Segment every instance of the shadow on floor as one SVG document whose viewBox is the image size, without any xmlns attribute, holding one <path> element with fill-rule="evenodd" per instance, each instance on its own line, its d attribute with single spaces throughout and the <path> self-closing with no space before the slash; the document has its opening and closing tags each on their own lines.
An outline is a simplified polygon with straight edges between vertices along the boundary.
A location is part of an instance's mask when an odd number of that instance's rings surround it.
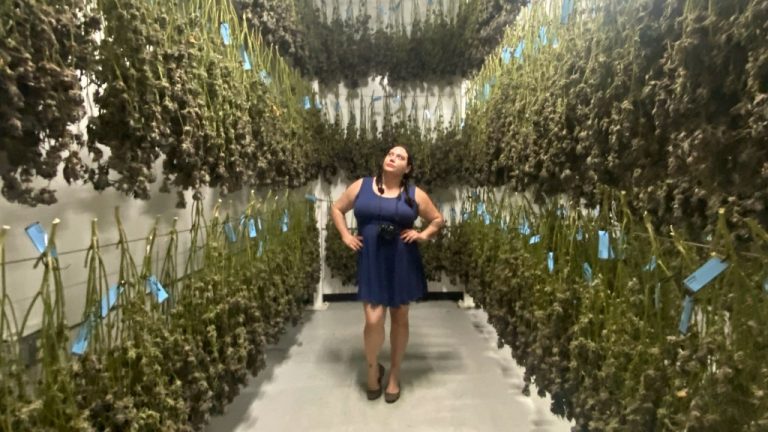
<svg viewBox="0 0 768 432">
<path fill-rule="evenodd" d="M 421 346 L 412 339 L 406 349 L 405 357 L 403 361 L 400 380 L 403 387 L 415 385 L 429 380 L 431 376 L 437 373 L 460 373 L 463 367 L 464 360 L 455 350 Z M 361 392 L 365 392 L 367 381 L 366 360 L 364 350 L 362 332 L 360 338 L 360 343 L 350 350 L 349 346 L 328 345 L 322 348 L 319 356 L 320 362 L 343 365 L 344 370 L 354 372 L 357 385 Z M 379 355 L 379 361 L 385 368 L 384 386 L 387 384 L 391 363 L 391 352 L 389 344 L 389 337 L 387 337 Z"/>
</svg>

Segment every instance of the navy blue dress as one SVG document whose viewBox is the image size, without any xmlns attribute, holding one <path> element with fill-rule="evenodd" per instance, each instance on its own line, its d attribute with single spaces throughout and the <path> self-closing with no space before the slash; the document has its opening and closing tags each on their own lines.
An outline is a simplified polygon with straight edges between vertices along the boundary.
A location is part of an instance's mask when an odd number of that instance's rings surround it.
<svg viewBox="0 0 768 432">
<path fill-rule="evenodd" d="M 417 242 L 405 243 L 400 237 L 400 230 L 411 228 L 418 216 L 418 208 L 415 198 L 415 186 L 409 186 L 408 192 L 413 201 L 413 208 L 408 206 L 403 195 L 391 198 L 381 196 L 374 192 L 373 177 L 365 177 L 354 204 L 354 214 L 357 221 L 359 233 L 363 238 L 363 247 L 358 253 L 358 299 L 372 304 L 396 307 L 424 297 L 427 292 L 427 285 L 421 256 Z M 394 223 L 399 228 L 396 237 L 390 240 L 378 236 L 379 221 Z"/>
</svg>

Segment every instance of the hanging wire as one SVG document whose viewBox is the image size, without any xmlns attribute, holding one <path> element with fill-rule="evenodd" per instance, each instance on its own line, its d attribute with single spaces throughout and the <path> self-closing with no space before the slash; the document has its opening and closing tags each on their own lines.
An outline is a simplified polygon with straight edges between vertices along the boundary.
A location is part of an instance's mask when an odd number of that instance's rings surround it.
<svg viewBox="0 0 768 432">
<path fill-rule="evenodd" d="M 28 262 L 34 262 L 40 259 L 38 255 L 34 257 L 24 258 L 10 261 L 6 261 L 6 265 L 18 264 Z M 57 251 L 57 256 L 64 256 L 87 252 L 90 248 L 88 247 L 61 252 Z M 146 237 L 136 238 L 125 242 L 129 244 L 147 240 Z M 101 246 L 102 248 L 116 246 L 122 243 L 118 241 L 108 244 Z M 158 235 L 157 238 L 162 238 L 167 237 L 171 235 L 170 231 L 169 233 Z M 188 232 L 192 230 L 192 228 L 177 231 L 177 233 L 183 233 Z"/>
</svg>

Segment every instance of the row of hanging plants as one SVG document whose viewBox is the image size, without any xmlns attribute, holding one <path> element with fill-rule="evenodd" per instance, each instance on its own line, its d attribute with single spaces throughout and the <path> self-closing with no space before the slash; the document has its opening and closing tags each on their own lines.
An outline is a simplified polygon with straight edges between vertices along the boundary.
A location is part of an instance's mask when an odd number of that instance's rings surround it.
<svg viewBox="0 0 768 432">
<path fill-rule="evenodd" d="M 295 187 L 317 177 L 309 168 L 314 141 L 305 139 L 310 115 L 300 104 L 311 92 L 309 85 L 272 50 L 240 24 L 236 11 L 227 0 L 178 0 L 163 2 L 144 0 L 100 0 L 87 7 L 80 1 L 3 2 L 2 13 L 12 19 L 0 31 L 0 94 L 7 103 L 0 108 L 0 166 L 3 196 L 9 201 L 29 205 L 55 203 L 55 191 L 45 184 L 60 175 L 68 182 L 88 182 L 97 190 L 113 188 L 135 198 L 148 199 L 154 183 L 159 182 L 161 192 L 177 191 L 180 206 L 185 205 L 183 191 L 213 187 L 226 194 L 247 187 Z M 89 112 L 85 129 L 78 126 Z"/>
<path fill-rule="evenodd" d="M 700 241 L 714 230 L 716 209 L 728 208 L 729 223 L 736 227 L 741 217 L 752 216 L 764 226 L 768 225 L 768 40 L 768 6 L 761 0 L 734 0 L 715 2 L 692 0 L 633 0 L 627 1 L 567 0 L 548 6 L 539 2 L 524 11 L 525 18 L 512 28 L 471 85 L 473 97 L 464 131 L 469 137 L 470 164 L 476 168 L 475 181 L 482 184 L 512 184 L 518 191 L 529 190 L 539 197 L 566 194 L 593 206 L 598 200 L 597 191 L 601 185 L 627 191 L 631 208 L 648 210 L 659 224 L 673 224 L 701 234 Z M 743 228 L 735 234 L 749 235 Z"/>
<path fill-rule="evenodd" d="M 340 81 L 353 88 L 367 83 L 370 76 L 386 76 L 390 84 L 401 84 L 411 82 L 455 80 L 467 76 L 481 68 L 484 59 L 500 41 L 504 27 L 513 23 L 523 1 L 482 0 L 467 2 L 456 0 L 330 0 L 257 1 L 249 0 L 234 0 L 241 14 L 264 39 L 278 47 L 279 53 L 301 71 L 306 78 L 316 79 L 323 85 L 336 86 Z M 375 16 L 371 16 L 369 6 L 375 6 Z M 422 19 L 422 8 L 426 13 Z"/>
<path fill-rule="evenodd" d="M 475 299 L 499 334 L 499 347 L 508 344 L 516 361 L 525 368 L 525 394 L 529 393 L 531 384 L 552 397 L 552 412 L 575 422 L 579 431 L 709 431 L 720 430 L 761 431 L 768 428 L 768 372 L 763 364 L 768 351 L 768 338 L 763 330 L 768 314 L 768 234 L 752 219 L 743 228 L 752 232 L 756 240 L 747 251 L 737 252 L 726 222 L 728 212 L 720 211 L 712 240 L 706 245 L 696 244 L 675 230 L 657 233 L 649 216 L 642 218 L 630 211 L 626 194 L 602 191 L 601 212 L 584 212 L 577 206 L 560 204 L 532 205 L 512 193 L 492 194 L 483 190 L 465 198 L 461 208 L 448 210 L 450 225 L 436 242 L 420 245 L 429 280 L 440 280 L 443 274 Z M 333 277 L 355 284 L 355 253 L 344 246 L 332 224 L 327 225 L 326 262 Z M 726 269 L 709 281 L 699 267 L 710 260 Z"/>
<path fill-rule="evenodd" d="M 291 96 L 291 91 L 309 92 L 308 87 L 250 36 L 228 1 L 203 2 L 184 0 L 160 3 L 135 0 L 102 0 L 99 5 L 105 21 L 105 37 L 99 45 L 99 63 L 94 73 L 99 111 L 89 122 L 89 148 L 96 162 L 90 177 L 96 189 L 110 186 L 141 199 L 149 198 L 149 184 L 155 182 L 153 166 L 163 155 L 163 190 L 181 191 L 209 186 L 227 193 L 251 186 L 295 187 L 312 178 L 305 168 L 310 143 L 300 140 L 303 119 L 298 96 Z M 283 76 L 275 83 L 270 76 L 274 69 Z M 108 147 L 109 153 L 102 156 L 101 146 Z"/>
<path fill-rule="evenodd" d="M 83 135 L 68 127 L 81 119 L 85 112 L 83 98 L 80 91 L 80 72 L 93 62 L 95 46 L 92 36 L 100 27 L 100 22 L 81 0 L 49 1 L 42 0 L 37 2 L 19 1 L 3 1 L 0 5 L 0 14 L 3 18 L 3 24 L 0 28 L 0 132 L 0 178 L 2 182 L 2 195 L 10 201 L 30 205 L 40 203 L 49 204 L 55 201 L 55 195 L 49 187 L 32 187 L 34 178 L 49 181 L 59 176 L 59 166 L 63 165 L 64 178 L 69 183 L 85 177 L 82 160 L 78 151 L 84 144 Z"/>
<path fill-rule="evenodd" d="M 401 101 L 395 102 L 394 95 L 379 96 L 375 102 L 368 102 L 361 94 L 356 109 L 354 100 L 348 100 L 348 121 L 344 124 L 340 110 L 331 118 L 316 117 L 312 137 L 318 142 L 314 156 L 315 169 L 325 181 L 334 181 L 338 175 L 344 175 L 348 181 L 376 174 L 388 150 L 395 145 L 402 145 L 408 148 L 414 162 L 414 175 L 419 186 L 431 189 L 461 185 L 473 169 L 464 162 L 464 156 L 460 151 L 466 139 L 461 133 L 458 107 L 456 101 L 450 117 L 438 110 L 431 111 L 428 104 L 419 103 L 415 95 L 410 102 L 405 95 Z M 377 120 L 374 103 L 380 105 L 383 115 Z M 442 99 L 437 97 L 436 107 L 442 107 Z M 431 112 L 428 119 L 423 112 Z"/>
<path fill-rule="evenodd" d="M 0 399 L 0 431 L 15 432 L 47 430 L 89 431 L 106 430 L 176 431 L 202 431 L 210 415 L 221 413 L 251 374 L 257 374 L 265 365 L 265 346 L 275 342 L 287 326 L 297 324 L 306 305 L 310 303 L 319 278 L 318 232 L 313 206 L 302 199 L 288 196 L 277 199 L 253 200 L 243 212 L 228 212 L 217 206 L 207 218 L 198 202 L 193 207 L 193 225 L 187 234 L 174 228 L 162 236 L 156 225 L 149 233 L 144 257 L 133 256 L 117 210 L 120 258 L 119 269 L 107 269 L 101 256 L 97 226 L 93 223 L 91 241 L 85 262 L 88 275 L 86 304 L 82 323 L 72 339 L 63 311 L 65 298 L 59 262 L 55 255 L 56 224 L 52 229 L 47 249 L 42 258 L 43 283 L 27 313 L 14 313 L 8 297 L 3 242 L 7 231 L 0 232 L 0 262 L 2 266 L 2 301 L 0 329 Z M 43 303 L 43 323 L 38 335 L 36 367 L 27 368 L 22 359 L 20 334 L 25 334 L 28 317 L 36 302 Z M 190 248 L 187 255 L 178 249 L 188 235 Z"/>
</svg>

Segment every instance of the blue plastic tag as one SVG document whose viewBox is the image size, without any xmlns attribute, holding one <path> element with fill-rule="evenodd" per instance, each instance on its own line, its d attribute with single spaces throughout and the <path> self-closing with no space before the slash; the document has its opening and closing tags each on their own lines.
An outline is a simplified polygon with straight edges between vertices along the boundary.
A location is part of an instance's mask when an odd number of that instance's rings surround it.
<svg viewBox="0 0 768 432">
<path fill-rule="evenodd" d="M 525 45 L 525 41 L 520 41 L 514 52 L 514 57 L 519 60 L 522 61 L 523 52 Z"/>
<path fill-rule="evenodd" d="M 158 302 L 162 304 L 168 297 L 168 295 L 166 291 L 160 283 L 155 276 L 150 276 L 147 281 L 147 286 L 149 291 L 154 295 Z"/>
<path fill-rule="evenodd" d="M 547 262 L 547 266 L 550 273 L 554 272 L 554 264 L 555 266 L 554 257 L 554 252 L 550 251 L 549 253 L 548 251 Z"/>
<path fill-rule="evenodd" d="M 655 256 L 656 255 L 652 256 L 649 263 L 644 267 L 644 271 L 652 271 L 656 268 L 657 264 L 657 261 Z"/>
<path fill-rule="evenodd" d="M 250 218 L 248 222 L 249 236 L 251 238 L 255 238 L 257 235 L 257 231 L 255 222 L 253 218 Z"/>
<path fill-rule="evenodd" d="M 573 0 L 563 0 L 562 2 L 561 15 L 561 23 L 563 24 L 567 24 L 568 20 L 573 8 Z"/>
<path fill-rule="evenodd" d="M 502 48 L 501 58 L 503 63 L 505 64 L 509 64 L 511 60 L 512 54 L 511 48 L 506 46 Z"/>
<path fill-rule="evenodd" d="M 545 26 L 541 26 L 539 32 L 539 38 L 542 44 L 542 45 L 546 45 L 548 41 L 547 36 L 547 27 Z"/>
<path fill-rule="evenodd" d="M 282 220 L 281 224 L 281 228 L 282 232 L 287 232 L 288 230 L 289 219 L 288 212 L 289 211 L 285 210 Z"/>
<path fill-rule="evenodd" d="M 311 107 L 310 97 L 309 96 L 305 96 L 303 101 L 303 105 L 305 110 L 309 110 Z"/>
<path fill-rule="evenodd" d="M 105 318 L 116 303 L 117 302 L 119 293 L 123 291 L 123 287 L 116 284 L 110 287 L 106 295 L 102 298 L 101 305 L 101 318 Z"/>
<path fill-rule="evenodd" d="M 263 83 L 267 85 L 269 85 L 271 82 L 271 78 L 269 74 L 268 74 L 266 70 L 262 69 L 259 73 L 260 78 Z"/>
<path fill-rule="evenodd" d="M 532 237 L 531 237 L 529 241 L 529 244 L 535 244 L 540 242 L 541 238 L 541 236 L 540 235 L 536 235 Z"/>
<path fill-rule="evenodd" d="M 45 230 L 39 222 L 34 222 L 36 223 L 31 224 L 25 228 L 26 233 L 32 242 L 34 246 L 40 254 L 44 253 L 47 246 L 48 240 L 48 236 Z M 57 257 L 57 254 L 55 248 L 51 248 L 51 254 L 53 257 Z"/>
<path fill-rule="evenodd" d="M 489 225 L 491 222 L 491 218 L 489 214 L 485 212 L 483 214 L 484 225 Z"/>
<path fill-rule="evenodd" d="M 577 232 L 575 236 L 578 241 L 582 241 L 584 237 L 582 228 L 580 227 L 578 227 Z"/>
<path fill-rule="evenodd" d="M 87 348 L 89 342 L 93 324 L 91 318 L 82 323 L 79 329 L 78 334 L 72 346 L 71 352 L 76 355 L 80 356 L 84 354 Z"/>
<path fill-rule="evenodd" d="M 462 221 L 464 221 L 468 220 L 470 216 L 469 213 L 470 212 L 464 211 L 462 215 Z"/>
<path fill-rule="evenodd" d="M 615 257 L 612 247 L 610 245 L 610 239 L 608 231 L 598 231 L 599 240 L 598 247 L 598 258 L 605 260 L 614 259 Z"/>
<path fill-rule="evenodd" d="M 526 236 L 530 234 L 531 230 L 526 219 L 519 226 L 519 232 L 524 235 Z"/>
<path fill-rule="evenodd" d="M 228 222 L 224 224 L 224 230 L 229 242 L 233 243 L 237 241 L 236 235 L 232 226 L 229 222 Z"/>
<path fill-rule="evenodd" d="M 244 46 L 241 46 L 240 52 L 243 64 L 243 69 L 249 72 L 252 68 L 251 62 L 248 54 L 246 51 Z"/>
<path fill-rule="evenodd" d="M 714 257 L 703 265 L 687 278 L 685 279 L 684 283 L 689 290 L 694 293 L 697 292 L 721 273 L 728 267 L 728 264 L 718 258 Z"/>
<path fill-rule="evenodd" d="M 304 198 L 313 203 L 317 202 L 317 197 L 313 194 L 306 194 Z"/>
<path fill-rule="evenodd" d="M 220 28 L 220 32 L 224 45 L 230 45 L 231 41 L 230 34 L 230 28 L 228 23 L 221 23 Z"/>
<path fill-rule="evenodd" d="M 478 203 L 477 208 L 476 210 L 478 215 L 481 215 L 485 213 L 485 205 L 483 202 L 479 202 L 481 203 Z"/>
<path fill-rule="evenodd" d="M 593 280 L 592 271 L 592 270 L 589 264 L 585 262 L 583 265 L 583 273 L 584 277 L 587 282 L 587 283 L 591 284 Z"/>
<path fill-rule="evenodd" d="M 689 296 L 686 296 L 684 301 L 683 308 L 679 325 L 679 332 L 682 334 L 686 334 L 691 320 L 694 303 L 693 297 Z"/>
</svg>

